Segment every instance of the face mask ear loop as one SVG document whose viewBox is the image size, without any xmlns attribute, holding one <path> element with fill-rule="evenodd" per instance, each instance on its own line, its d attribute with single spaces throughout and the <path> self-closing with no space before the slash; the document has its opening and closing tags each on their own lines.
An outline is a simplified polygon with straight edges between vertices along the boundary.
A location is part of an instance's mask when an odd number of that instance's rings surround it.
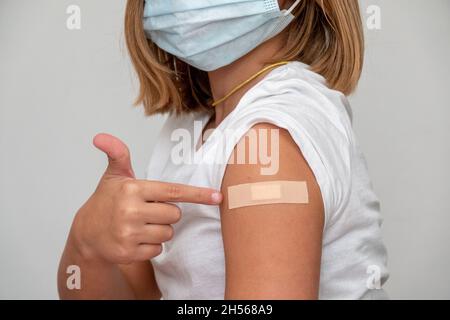
<svg viewBox="0 0 450 320">
<path fill-rule="evenodd" d="M 284 13 L 284 16 L 287 16 L 291 14 L 292 12 L 298 5 L 301 1 L 302 0 L 296 0 L 294 4 Z"/>
</svg>

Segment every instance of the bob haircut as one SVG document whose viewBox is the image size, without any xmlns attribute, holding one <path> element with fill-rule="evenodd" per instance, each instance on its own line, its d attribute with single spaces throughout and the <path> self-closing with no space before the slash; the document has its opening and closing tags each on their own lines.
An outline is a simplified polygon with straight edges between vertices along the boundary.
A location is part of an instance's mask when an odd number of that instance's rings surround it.
<svg viewBox="0 0 450 320">
<path fill-rule="evenodd" d="M 308 64 L 313 71 L 323 76 L 331 89 L 340 91 L 346 95 L 350 94 L 355 90 L 361 75 L 364 59 L 364 37 L 360 11 L 358 0 L 305 0 L 292 12 L 297 18 L 282 32 L 287 32 L 287 42 L 277 61 L 267 61 L 271 63 L 287 60 L 292 61 L 296 60 Z M 209 81 L 208 73 L 191 66 L 161 49 L 147 38 L 143 25 L 144 0 L 128 0 L 125 15 L 125 34 L 127 47 L 140 84 L 140 90 L 134 105 L 143 104 L 146 115 L 150 115 L 169 112 L 177 114 L 202 110 L 211 110 L 212 96 Z"/>
</svg>

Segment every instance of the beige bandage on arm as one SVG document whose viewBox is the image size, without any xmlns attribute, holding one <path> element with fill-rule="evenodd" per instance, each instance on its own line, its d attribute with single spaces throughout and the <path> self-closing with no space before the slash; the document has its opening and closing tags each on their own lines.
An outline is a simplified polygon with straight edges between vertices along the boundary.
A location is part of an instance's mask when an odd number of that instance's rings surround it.
<svg viewBox="0 0 450 320">
<path fill-rule="evenodd" d="M 309 204 L 309 199 L 307 185 L 306 181 L 270 181 L 268 182 L 262 182 L 232 186 L 228 188 L 228 199 L 229 209 L 234 209 L 244 207 L 271 204 Z"/>
</svg>

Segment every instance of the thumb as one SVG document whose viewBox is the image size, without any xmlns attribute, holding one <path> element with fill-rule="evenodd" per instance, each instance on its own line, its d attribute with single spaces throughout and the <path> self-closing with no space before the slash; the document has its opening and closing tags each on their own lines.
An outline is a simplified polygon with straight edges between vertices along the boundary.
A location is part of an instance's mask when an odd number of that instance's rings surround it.
<svg viewBox="0 0 450 320">
<path fill-rule="evenodd" d="M 122 141 L 115 137 L 111 135 L 107 134 L 99 134 L 94 137 L 93 142 L 94 146 L 103 152 L 107 155 L 109 164 L 105 174 L 124 176 L 124 177 L 135 178 L 135 175 L 132 168 L 131 163 L 129 150 L 127 146 Z"/>
</svg>

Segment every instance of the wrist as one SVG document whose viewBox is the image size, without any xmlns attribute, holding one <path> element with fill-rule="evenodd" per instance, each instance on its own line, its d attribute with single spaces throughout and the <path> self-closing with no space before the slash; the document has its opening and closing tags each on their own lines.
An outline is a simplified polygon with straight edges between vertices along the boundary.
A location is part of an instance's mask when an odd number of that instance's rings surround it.
<svg viewBox="0 0 450 320">
<path fill-rule="evenodd" d="M 105 264 L 108 262 L 102 258 L 96 251 L 93 245 L 93 241 L 89 239 L 88 230 L 85 226 L 84 221 L 86 217 L 86 213 L 82 207 L 77 213 L 73 222 L 69 235 L 68 241 L 68 245 L 72 248 L 74 252 L 78 257 L 84 261 L 89 262 L 100 262 Z"/>
</svg>

